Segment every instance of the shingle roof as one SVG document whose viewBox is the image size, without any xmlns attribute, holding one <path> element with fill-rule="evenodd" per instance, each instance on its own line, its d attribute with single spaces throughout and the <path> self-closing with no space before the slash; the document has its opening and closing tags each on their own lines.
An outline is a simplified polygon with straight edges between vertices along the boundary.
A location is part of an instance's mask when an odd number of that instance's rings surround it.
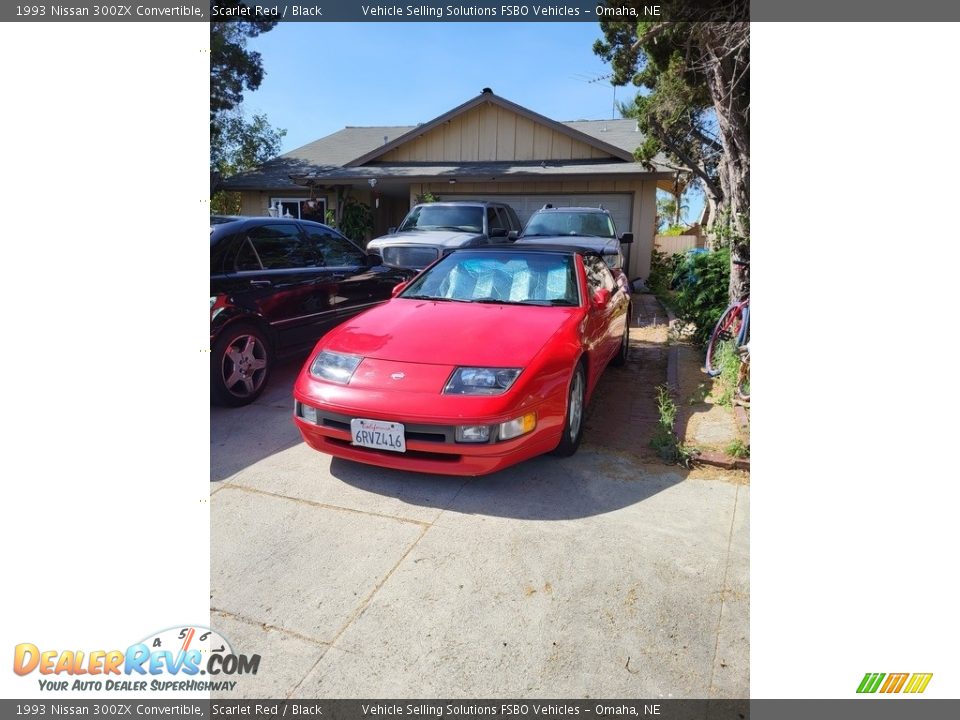
<svg viewBox="0 0 960 720">
<path fill-rule="evenodd" d="M 635 120 L 629 119 L 614 119 L 612 120 L 588 120 L 566 121 L 562 124 L 632 153 L 642 142 L 645 137 L 639 131 Z"/>
<path fill-rule="evenodd" d="M 230 190 L 263 190 L 302 189 L 302 185 L 292 182 L 291 176 L 321 175 L 332 180 L 342 180 L 374 177 L 429 177 L 433 175 L 455 175 L 459 177 L 509 175 L 616 174 L 632 174 L 649 172 L 640 164 L 621 161 L 605 163 L 577 161 L 549 162 L 544 167 L 537 163 L 472 163 L 468 165 L 433 163 L 392 163 L 388 165 L 367 165 L 360 167 L 345 167 L 350 161 L 363 156 L 409 132 L 418 126 L 374 126 L 370 127 L 348 127 L 283 154 L 258 168 L 229 178 L 223 184 Z M 561 123 L 573 129 L 630 153 L 642 142 L 643 135 L 637 131 L 635 121 L 627 119 L 609 120 L 580 120 Z"/>
<path fill-rule="evenodd" d="M 303 160 L 311 164 L 341 166 L 402 135 L 412 130 L 416 126 L 394 126 L 348 127 L 284 154 L 280 157 L 292 157 Z"/>
</svg>

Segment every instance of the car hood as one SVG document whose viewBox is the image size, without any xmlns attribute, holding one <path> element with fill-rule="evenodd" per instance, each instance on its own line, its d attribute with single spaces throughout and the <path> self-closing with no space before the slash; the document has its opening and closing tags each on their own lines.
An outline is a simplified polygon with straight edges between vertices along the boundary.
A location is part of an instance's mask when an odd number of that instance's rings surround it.
<svg viewBox="0 0 960 720">
<path fill-rule="evenodd" d="M 494 367 L 525 367 L 552 337 L 580 319 L 583 311 L 577 307 L 498 305 L 397 298 L 348 320 L 320 341 L 324 349 L 377 359 L 424 364 L 489 366 Z"/>
<path fill-rule="evenodd" d="M 604 238 L 592 236 L 557 235 L 559 236 L 552 236 L 519 237 L 514 244 L 549 245 L 569 245 L 583 247 L 593 250 L 601 254 L 617 254 L 621 244 L 618 238 Z"/>
<path fill-rule="evenodd" d="M 371 241 L 368 245 L 368 249 L 374 249 L 386 246 L 397 245 L 427 245 L 445 248 L 455 248 L 465 246 L 476 240 L 486 237 L 481 233 L 454 231 L 407 231 L 379 237 Z"/>
</svg>

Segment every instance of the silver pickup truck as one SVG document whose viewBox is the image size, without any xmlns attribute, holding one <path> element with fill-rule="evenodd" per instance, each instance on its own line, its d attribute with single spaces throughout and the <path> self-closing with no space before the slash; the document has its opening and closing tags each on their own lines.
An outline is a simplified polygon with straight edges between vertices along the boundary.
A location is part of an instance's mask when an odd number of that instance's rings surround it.
<svg viewBox="0 0 960 720">
<path fill-rule="evenodd" d="M 444 254 L 456 248 L 511 242 L 518 237 L 521 227 L 517 213 L 507 204 L 482 201 L 452 201 L 419 204 L 412 208 L 399 227 L 388 234 L 370 241 L 367 246 L 367 251 L 381 256 L 385 265 L 403 268 L 422 269 Z"/>
</svg>

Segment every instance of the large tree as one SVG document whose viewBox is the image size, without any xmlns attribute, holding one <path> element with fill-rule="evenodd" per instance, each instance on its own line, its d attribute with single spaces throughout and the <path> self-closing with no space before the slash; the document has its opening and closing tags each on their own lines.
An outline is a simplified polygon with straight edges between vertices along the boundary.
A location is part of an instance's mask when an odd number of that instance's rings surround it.
<svg viewBox="0 0 960 720">
<path fill-rule="evenodd" d="M 749 22 L 741 21 L 718 22 L 696 9 L 697 0 L 681 0 L 668 6 L 673 17 L 684 17 L 685 21 L 600 21 L 605 40 L 597 40 L 593 51 L 612 64 L 615 85 L 632 83 L 640 89 L 633 103 L 620 108 L 628 116 L 636 118 L 647 139 L 635 153 L 640 162 L 649 162 L 660 153 L 691 173 L 705 188 L 710 214 L 707 229 L 717 243 L 731 245 L 731 298 L 740 295 L 747 278 L 742 262 L 749 260 L 749 199 L 750 175 L 749 128 Z M 726 18 L 746 16 L 741 0 L 734 0 L 722 8 Z M 641 17 L 643 3 L 639 0 L 609 0 L 608 6 L 635 7 Z"/>
<path fill-rule="evenodd" d="M 211 93 L 210 108 L 211 118 L 222 111 L 228 111 L 241 103 L 244 90 L 256 90 L 262 81 L 264 73 L 260 54 L 247 49 L 247 40 L 270 30 L 277 26 L 277 21 L 256 21 L 239 20 L 226 22 L 210 22 L 211 42 Z M 234 6 L 241 7 L 244 3 L 236 2 Z"/>
<path fill-rule="evenodd" d="M 211 211 L 216 214 L 241 214 L 239 193 L 221 191 L 219 184 L 221 179 L 259 166 L 279 154 L 282 140 L 287 130 L 275 129 L 269 124 L 266 115 L 253 115 L 250 119 L 244 114 L 242 106 L 238 105 L 231 110 L 220 112 L 218 119 L 219 132 L 211 137 Z"/>
<path fill-rule="evenodd" d="M 211 194 L 217 190 L 220 179 L 263 163 L 278 153 L 285 131 L 272 129 L 265 115 L 256 115 L 248 119 L 243 112 L 242 103 L 244 91 L 255 91 L 263 81 L 264 73 L 260 54 L 247 48 L 247 41 L 274 28 L 278 21 L 239 21 L 211 22 L 210 27 L 211 66 L 210 87 L 210 100 Z M 225 201 L 224 196 L 215 196 L 215 205 L 222 205 Z M 233 6 L 239 7 L 244 4 L 236 1 Z"/>
</svg>

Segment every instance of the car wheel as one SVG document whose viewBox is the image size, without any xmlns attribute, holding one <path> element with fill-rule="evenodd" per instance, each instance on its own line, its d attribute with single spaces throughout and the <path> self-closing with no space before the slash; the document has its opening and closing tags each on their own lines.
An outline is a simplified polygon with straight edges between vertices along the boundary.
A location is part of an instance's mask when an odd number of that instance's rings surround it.
<svg viewBox="0 0 960 720">
<path fill-rule="evenodd" d="M 582 439 L 584 422 L 586 378 L 584 366 L 581 361 L 575 368 L 568 391 L 566 415 L 562 438 L 553 454 L 560 457 L 569 457 L 576 452 Z"/>
<path fill-rule="evenodd" d="M 241 323 L 226 328 L 214 344 L 211 361 L 211 399 L 215 404 L 232 407 L 247 405 L 257 399 L 265 388 L 273 363 L 273 358 L 269 343 L 261 330 L 253 325 Z"/>
<path fill-rule="evenodd" d="M 632 316 L 632 308 L 628 306 L 626 322 L 621 341 L 617 354 L 611 360 L 611 366 L 622 367 L 627 363 L 629 351 L 629 339 L 630 319 Z"/>
</svg>

